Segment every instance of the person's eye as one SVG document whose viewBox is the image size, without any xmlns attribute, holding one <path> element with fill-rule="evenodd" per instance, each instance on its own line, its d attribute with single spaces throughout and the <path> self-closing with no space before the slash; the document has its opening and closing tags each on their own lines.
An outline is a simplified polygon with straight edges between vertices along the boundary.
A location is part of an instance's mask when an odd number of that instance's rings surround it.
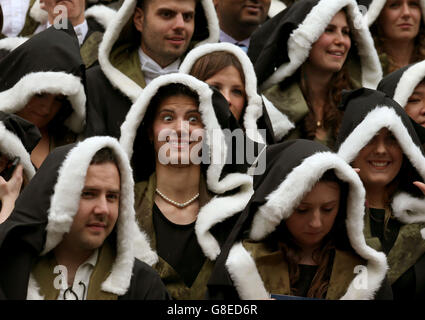
<svg viewBox="0 0 425 320">
<path fill-rule="evenodd" d="M 192 123 L 196 123 L 200 121 L 200 120 L 199 116 L 190 116 L 188 119 L 189 122 Z"/>
<path fill-rule="evenodd" d="M 326 33 L 330 33 L 334 32 L 335 28 L 332 26 L 327 26 L 325 30 Z"/>
<path fill-rule="evenodd" d="M 113 194 L 108 194 L 107 197 L 108 201 L 113 202 L 117 201 L 118 199 L 119 201 L 119 195 L 115 193 L 111 193 Z"/>
<path fill-rule="evenodd" d="M 325 213 L 329 213 L 333 211 L 335 207 L 333 206 L 329 206 L 331 207 L 323 207 L 322 209 Z"/>
<path fill-rule="evenodd" d="M 185 22 L 189 22 L 193 20 L 194 18 L 194 14 L 192 13 L 184 13 L 183 16 L 183 18 Z"/>
<path fill-rule="evenodd" d="M 415 1 L 413 1 L 409 3 L 409 6 L 414 7 L 419 7 L 419 5 L 420 7 L 419 2 Z"/>
<path fill-rule="evenodd" d="M 92 191 L 83 191 L 81 195 L 82 198 L 87 199 L 93 198 L 95 195 L 96 194 Z"/>
<path fill-rule="evenodd" d="M 421 100 L 422 99 L 416 98 L 410 98 L 408 101 L 408 103 L 419 103 Z"/>
<path fill-rule="evenodd" d="M 232 90 L 233 94 L 240 96 L 244 96 L 244 94 L 243 90 L 239 89 L 234 89 Z"/>
<path fill-rule="evenodd" d="M 299 207 L 295 209 L 295 212 L 300 214 L 304 214 L 308 212 L 308 208 Z"/>
<path fill-rule="evenodd" d="M 164 119 L 162 120 L 168 122 L 173 120 L 173 117 L 170 115 L 164 115 L 162 119 Z"/>
<path fill-rule="evenodd" d="M 347 29 L 343 29 L 342 32 L 344 35 L 350 36 L 351 34 L 351 33 L 350 29 L 346 28 Z"/>
<path fill-rule="evenodd" d="M 172 11 L 164 10 L 166 11 L 161 11 L 160 14 L 160 16 L 166 19 L 169 19 L 173 17 L 174 15 Z"/>
</svg>

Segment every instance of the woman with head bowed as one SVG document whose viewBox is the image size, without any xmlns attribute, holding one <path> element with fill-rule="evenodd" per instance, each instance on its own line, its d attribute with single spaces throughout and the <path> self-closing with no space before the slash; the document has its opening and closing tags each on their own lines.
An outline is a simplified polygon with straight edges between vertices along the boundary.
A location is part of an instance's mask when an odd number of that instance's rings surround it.
<svg viewBox="0 0 425 320">
<path fill-rule="evenodd" d="M 214 44 L 205 44 L 191 50 L 188 54 L 180 67 L 180 71 L 191 75 L 206 83 L 220 91 L 229 103 L 229 107 L 234 117 L 245 130 L 248 136 L 254 137 L 258 130 L 265 130 L 265 136 L 262 140 L 269 144 L 279 141 L 287 134 L 289 130 L 293 129 L 293 125 L 285 115 L 281 113 L 272 103 L 258 93 L 257 84 L 257 80 L 253 66 L 246 54 L 242 49 L 235 45 L 228 43 L 218 43 Z"/>
<path fill-rule="evenodd" d="M 243 162 L 235 162 L 239 152 L 237 148 L 244 147 L 244 135 L 231 113 L 226 100 L 220 93 L 194 77 L 184 74 L 176 73 L 156 78 L 146 87 L 140 97 L 131 108 L 121 128 L 120 142 L 131 160 L 136 180 L 135 193 L 135 206 L 137 219 L 140 226 L 148 235 L 152 246 L 158 254 L 160 260 L 154 267 L 159 272 L 171 295 L 176 299 L 203 299 L 206 291 L 206 284 L 221 246 L 233 226 L 236 215 L 244 208 L 252 193 L 252 177 L 247 174 L 247 165 Z M 226 133 L 237 133 L 236 146 Z"/>
<path fill-rule="evenodd" d="M 367 8 L 366 18 L 375 42 L 375 46 L 379 54 L 384 74 L 385 75 L 394 71 L 411 63 L 420 61 L 425 58 L 425 33 L 423 17 L 424 17 L 425 4 L 424 0 L 368 0 L 364 1 Z"/>
<path fill-rule="evenodd" d="M 272 145 L 267 148 L 267 164 L 265 174 L 254 178 L 254 193 L 224 245 L 209 283 L 209 297 L 217 299 L 229 299 L 233 298 L 248 299 L 367 299 L 392 297 L 384 282 L 387 266 L 385 255 L 374 250 L 366 242 L 362 232 L 363 228 L 365 191 L 357 174 L 350 166 L 323 144 L 312 141 L 299 139 Z"/>
<path fill-rule="evenodd" d="M 359 89 L 344 96 L 342 106 L 346 108 L 337 142 L 339 155 L 348 163 L 359 171 L 359 176 L 366 190 L 366 211 L 364 232 L 369 244 L 387 255 L 389 267 L 388 279 L 392 287 L 394 299 L 423 299 L 425 293 L 423 289 L 425 282 L 423 265 L 425 261 L 425 217 L 424 213 L 425 205 L 424 191 L 425 171 L 425 161 L 423 148 L 412 121 L 399 104 L 381 92 L 369 89 Z"/>
<path fill-rule="evenodd" d="M 289 133 L 287 139 L 304 138 L 318 141 L 333 148 L 343 113 L 338 108 L 342 90 L 360 87 L 375 87 L 383 75 L 370 33 L 354 0 L 299 0 L 265 23 L 253 34 L 248 54 L 253 62 L 262 93 L 283 113 L 295 124 L 295 129 Z"/>
<path fill-rule="evenodd" d="M 85 68 L 81 58 L 77 39 L 73 29 L 56 29 L 52 27 L 36 35 L 18 47 L 6 56 L 0 63 L 0 111 L 17 115 L 35 125 L 41 133 L 41 139 L 31 153 L 31 160 L 37 169 L 53 148 L 76 141 L 78 136 L 84 128 L 86 111 L 85 74 Z"/>
</svg>

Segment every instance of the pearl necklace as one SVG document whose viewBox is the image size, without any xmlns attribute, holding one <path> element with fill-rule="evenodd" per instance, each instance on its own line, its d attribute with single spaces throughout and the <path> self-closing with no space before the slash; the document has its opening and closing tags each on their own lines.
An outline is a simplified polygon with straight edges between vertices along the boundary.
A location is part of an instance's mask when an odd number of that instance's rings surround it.
<svg viewBox="0 0 425 320">
<path fill-rule="evenodd" d="M 187 206 L 193 202 L 199 197 L 199 193 L 198 193 L 193 197 L 187 201 L 183 203 L 180 203 L 169 198 L 159 191 L 157 187 L 156 190 L 156 191 L 163 199 L 177 207 L 182 208 L 186 207 Z"/>
</svg>

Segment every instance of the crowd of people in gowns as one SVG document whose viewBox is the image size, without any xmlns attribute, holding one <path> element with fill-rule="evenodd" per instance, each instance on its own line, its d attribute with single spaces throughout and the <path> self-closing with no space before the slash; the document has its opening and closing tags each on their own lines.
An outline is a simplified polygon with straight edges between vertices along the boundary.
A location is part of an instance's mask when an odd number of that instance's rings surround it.
<svg viewBox="0 0 425 320">
<path fill-rule="evenodd" d="M 0 0 L 0 300 L 410 300 L 425 300 L 425 0 Z"/>
</svg>

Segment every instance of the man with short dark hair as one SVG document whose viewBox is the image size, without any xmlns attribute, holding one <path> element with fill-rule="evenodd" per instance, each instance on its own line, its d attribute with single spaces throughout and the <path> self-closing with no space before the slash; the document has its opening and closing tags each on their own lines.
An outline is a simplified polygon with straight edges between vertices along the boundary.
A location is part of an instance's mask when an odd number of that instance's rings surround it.
<svg viewBox="0 0 425 320">
<path fill-rule="evenodd" d="M 138 227 L 135 219 L 132 171 L 128 159 L 117 141 L 109 137 L 93 137 L 79 143 L 57 148 L 50 155 L 21 195 L 11 215 L 0 227 L 0 298 L 11 299 L 79 300 L 154 299 L 168 299 L 169 295 L 159 276 L 147 263 L 152 264 L 157 261 L 157 256 L 151 249 L 145 235 Z"/>
<path fill-rule="evenodd" d="M 191 48 L 202 43 L 217 42 L 219 34 L 217 16 L 211 0 L 125 0 L 118 12 L 115 19 L 111 21 L 112 27 L 107 30 L 99 51 L 99 66 L 88 71 L 87 80 L 89 93 L 86 136 L 103 135 L 120 136 L 120 126 L 133 102 L 137 99 L 145 86 L 152 80 L 160 75 L 178 72 L 181 59 Z"/>
<path fill-rule="evenodd" d="M 249 45 L 249 40 L 251 35 L 267 18 L 271 0 L 214 0 L 214 4 L 217 12 L 220 26 L 220 42 L 229 42 L 238 45 L 246 52 L 247 52 Z"/>
</svg>

